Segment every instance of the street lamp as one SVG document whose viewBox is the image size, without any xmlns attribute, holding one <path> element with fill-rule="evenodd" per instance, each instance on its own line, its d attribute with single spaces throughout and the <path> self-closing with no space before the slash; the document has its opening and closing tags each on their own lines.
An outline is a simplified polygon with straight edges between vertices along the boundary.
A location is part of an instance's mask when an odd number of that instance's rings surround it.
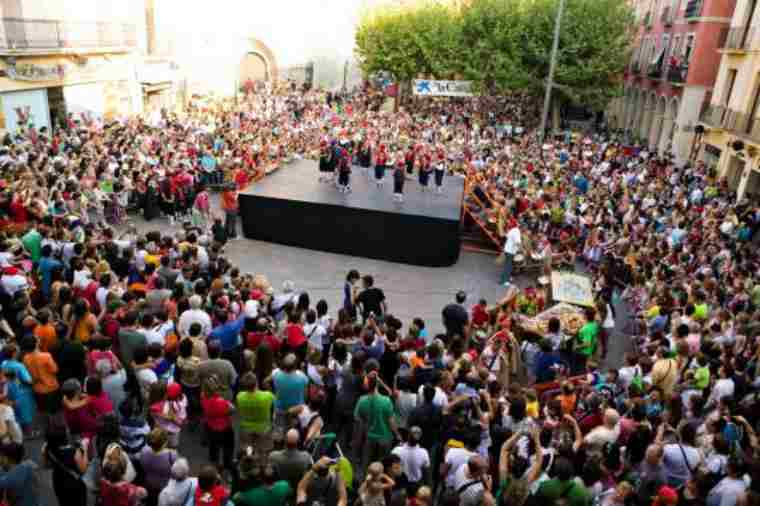
<svg viewBox="0 0 760 506">
<path fill-rule="evenodd" d="M 556 18 L 552 51 L 550 63 L 549 73 L 546 85 L 546 90 L 543 110 L 539 133 L 541 141 L 544 139 L 549 110 L 551 103 L 551 94 L 553 83 L 553 79 L 555 71 L 558 51 L 562 17 L 564 9 L 565 0 L 559 0 L 559 6 Z"/>
</svg>

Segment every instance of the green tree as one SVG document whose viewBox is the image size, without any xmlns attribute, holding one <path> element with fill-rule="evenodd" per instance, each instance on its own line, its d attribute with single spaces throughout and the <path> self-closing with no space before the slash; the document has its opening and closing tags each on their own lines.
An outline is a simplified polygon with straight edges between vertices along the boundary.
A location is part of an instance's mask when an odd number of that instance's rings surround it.
<svg viewBox="0 0 760 506">
<path fill-rule="evenodd" d="M 608 101 L 619 93 L 619 80 L 627 62 L 634 21 L 633 13 L 625 0 L 566 0 L 566 7 L 563 15 L 556 71 L 554 76 L 556 99 L 562 102 L 573 102 L 597 108 L 603 108 Z M 555 18 L 558 6 L 558 0 L 533 0 L 524 4 L 525 34 L 520 52 L 523 67 L 530 76 L 531 86 L 543 92 L 549 69 Z"/>
<path fill-rule="evenodd" d="M 420 75 L 428 75 L 438 79 L 459 78 L 473 81 L 476 90 L 501 93 L 512 90 L 527 90 L 537 94 L 543 91 L 548 73 L 556 12 L 559 0 L 471 0 L 462 4 L 431 1 L 402 6 L 382 6 L 366 12 L 361 19 L 355 35 L 356 51 L 363 72 L 371 74 L 381 71 L 390 72 L 399 82 L 406 82 Z M 555 75 L 557 101 L 579 103 L 595 107 L 603 107 L 609 99 L 619 93 L 619 78 L 625 65 L 633 27 L 633 13 L 626 0 L 567 0 L 563 19 L 557 69 Z"/>
</svg>

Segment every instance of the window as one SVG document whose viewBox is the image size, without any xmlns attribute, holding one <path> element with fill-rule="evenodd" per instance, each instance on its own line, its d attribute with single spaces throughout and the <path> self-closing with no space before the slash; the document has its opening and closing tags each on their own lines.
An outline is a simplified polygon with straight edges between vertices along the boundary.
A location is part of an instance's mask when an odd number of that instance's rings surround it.
<svg viewBox="0 0 760 506">
<path fill-rule="evenodd" d="M 755 121 L 757 117 L 758 109 L 760 106 L 760 74 L 758 74 L 757 81 L 755 85 L 755 90 L 753 98 L 749 112 L 750 112 L 747 123 L 745 131 L 747 133 L 752 133 L 755 125 Z"/>
<path fill-rule="evenodd" d="M 677 56 L 679 51 L 680 51 L 680 45 L 681 39 L 680 35 L 675 35 L 671 49 L 671 56 Z"/>
<path fill-rule="evenodd" d="M 688 34 L 686 38 L 686 42 L 683 54 L 683 60 L 685 64 L 689 65 L 694 50 L 695 42 L 695 34 Z"/>
<path fill-rule="evenodd" d="M 731 98 L 733 91 L 737 75 L 737 69 L 729 69 L 728 74 L 726 78 L 726 94 L 723 101 L 723 106 L 729 107 Z"/>
</svg>

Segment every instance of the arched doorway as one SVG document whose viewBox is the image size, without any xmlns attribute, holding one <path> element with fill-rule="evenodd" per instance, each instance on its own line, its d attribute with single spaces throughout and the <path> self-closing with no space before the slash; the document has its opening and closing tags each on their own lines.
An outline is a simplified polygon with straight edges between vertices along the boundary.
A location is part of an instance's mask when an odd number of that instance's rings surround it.
<svg viewBox="0 0 760 506">
<path fill-rule="evenodd" d="M 643 143 L 648 144 L 652 126 L 656 104 L 656 95 L 652 93 L 645 97 L 643 119 L 639 135 L 640 138 Z"/>
<path fill-rule="evenodd" d="M 673 142 L 675 131 L 675 122 L 678 112 L 678 98 L 673 98 L 666 106 L 665 115 L 663 123 L 663 129 L 660 138 L 659 152 L 666 153 L 669 151 L 675 153 Z"/>
<path fill-rule="evenodd" d="M 266 59 L 258 52 L 251 51 L 245 54 L 241 59 L 239 73 L 239 82 L 243 85 L 248 82 L 259 83 L 269 81 L 269 71 Z"/>
<path fill-rule="evenodd" d="M 669 104 L 667 115 L 670 120 L 671 127 L 667 137 L 667 145 L 672 153 L 678 157 L 682 157 L 675 145 L 675 135 L 677 128 L 676 118 L 677 119 L 680 106 L 678 98 L 674 97 Z"/>
<path fill-rule="evenodd" d="M 245 53 L 241 56 L 238 73 L 238 84 L 241 88 L 245 88 L 249 87 L 251 83 L 265 83 L 276 84 L 278 80 L 279 71 L 276 58 L 272 50 L 260 40 L 255 38 L 247 38 L 244 45 Z"/>
<path fill-rule="evenodd" d="M 660 97 L 656 103 L 655 115 L 652 130 L 649 139 L 649 146 L 651 146 L 655 152 L 659 153 L 660 137 L 664 128 L 664 122 L 667 105 L 665 97 Z"/>
</svg>

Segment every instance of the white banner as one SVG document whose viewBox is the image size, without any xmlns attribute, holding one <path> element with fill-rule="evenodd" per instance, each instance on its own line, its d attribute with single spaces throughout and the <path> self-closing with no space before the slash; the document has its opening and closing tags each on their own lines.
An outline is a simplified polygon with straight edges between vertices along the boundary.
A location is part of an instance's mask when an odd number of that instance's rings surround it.
<svg viewBox="0 0 760 506">
<path fill-rule="evenodd" d="M 426 96 L 444 96 L 467 97 L 473 96 L 471 89 L 471 81 L 456 81 L 434 80 L 413 80 L 413 90 L 415 95 Z"/>
</svg>

